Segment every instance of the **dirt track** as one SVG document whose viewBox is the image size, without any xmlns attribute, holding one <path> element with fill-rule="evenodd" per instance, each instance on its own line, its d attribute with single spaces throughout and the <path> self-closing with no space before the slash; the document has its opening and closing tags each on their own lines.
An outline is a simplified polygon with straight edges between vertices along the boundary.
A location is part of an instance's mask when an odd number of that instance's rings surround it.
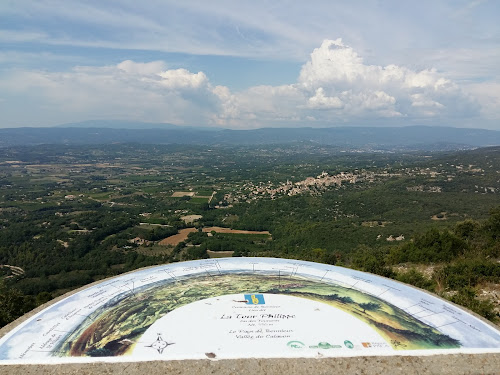
<svg viewBox="0 0 500 375">
<path fill-rule="evenodd" d="M 207 228 L 203 228 L 203 232 L 208 232 L 214 231 L 218 233 L 223 233 L 242 234 L 260 234 L 271 235 L 269 231 L 256 231 L 236 230 L 228 228 L 218 227 L 205 227 Z"/>
<path fill-rule="evenodd" d="M 166 246 L 171 245 L 175 246 L 179 243 L 186 240 L 188 238 L 188 234 L 194 232 L 198 231 L 197 230 L 196 228 L 184 228 L 186 229 L 181 229 L 178 234 L 171 236 L 168 237 L 160 241 L 159 244 L 162 245 Z"/>
</svg>

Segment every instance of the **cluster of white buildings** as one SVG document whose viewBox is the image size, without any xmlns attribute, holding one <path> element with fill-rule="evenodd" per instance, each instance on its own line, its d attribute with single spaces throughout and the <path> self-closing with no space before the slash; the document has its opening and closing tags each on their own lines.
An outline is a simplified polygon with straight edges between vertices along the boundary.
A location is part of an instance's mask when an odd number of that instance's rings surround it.
<svg viewBox="0 0 500 375">
<path fill-rule="evenodd" d="M 456 177 L 456 173 L 445 172 L 443 164 L 438 166 L 444 169 L 438 171 L 436 167 L 430 168 L 422 168 L 418 167 L 401 169 L 393 172 L 389 169 L 377 173 L 363 170 L 351 172 L 343 172 L 333 175 L 323 172 L 316 177 L 308 177 L 302 181 L 294 182 L 288 180 L 285 182 L 275 184 L 270 181 L 257 183 L 249 182 L 242 185 L 237 185 L 233 191 L 224 195 L 223 199 L 214 207 L 218 208 L 227 208 L 238 203 L 248 203 L 260 199 L 275 199 L 281 196 L 292 196 L 300 194 L 305 194 L 318 195 L 332 187 L 340 187 L 346 183 L 354 184 L 358 182 L 373 182 L 380 179 L 385 179 L 393 177 L 425 175 L 434 178 L 442 175 L 446 176 L 448 181 L 452 180 Z M 443 188 L 435 185 L 406 186 L 407 191 L 441 193 Z M 471 165 L 467 166 L 459 165 L 451 165 L 451 167 L 456 169 L 459 173 L 480 173 L 484 171 Z M 493 187 L 480 187 L 476 186 L 476 192 L 495 193 L 497 189 Z"/>
<path fill-rule="evenodd" d="M 280 183 L 276 186 L 270 181 L 255 184 L 251 182 L 246 183 L 233 192 L 225 194 L 223 200 L 219 202 L 218 207 L 221 208 L 228 205 L 245 202 L 249 203 L 254 200 L 266 198 L 274 199 L 280 196 L 292 196 L 305 193 L 314 194 L 318 194 L 326 190 L 333 185 L 339 187 L 344 183 L 355 183 L 364 176 L 358 174 L 342 172 L 331 177 L 327 172 L 323 172 L 316 177 L 309 177 L 304 180 L 300 181 L 294 183 L 288 180 L 286 182 Z"/>
</svg>

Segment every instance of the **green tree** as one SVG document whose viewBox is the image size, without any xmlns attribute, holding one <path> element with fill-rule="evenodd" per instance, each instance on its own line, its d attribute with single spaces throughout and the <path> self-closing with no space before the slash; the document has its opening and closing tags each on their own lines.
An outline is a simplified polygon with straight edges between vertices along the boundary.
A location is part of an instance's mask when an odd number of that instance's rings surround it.
<svg viewBox="0 0 500 375">
<path fill-rule="evenodd" d="M 418 272 L 415 268 L 411 268 L 408 272 L 398 273 L 395 278 L 399 281 L 427 290 L 432 291 L 434 290 L 435 285 L 433 281 L 426 278 L 422 273 Z"/>
<path fill-rule="evenodd" d="M 0 283 L 0 326 L 4 326 L 14 320 L 36 307 L 36 306 L 33 296 L 25 295 L 20 291 L 16 289 L 7 287 L 2 280 Z"/>
<path fill-rule="evenodd" d="M 498 314 L 495 313 L 494 309 L 494 305 L 490 301 L 480 300 L 477 297 L 477 292 L 472 288 L 466 287 L 459 290 L 458 293 L 451 297 L 451 301 L 465 307 L 490 320 L 494 320 L 498 319 Z"/>
<path fill-rule="evenodd" d="M 380 304 L 371 302 L 367 302 L 369 303 L 360 303 L 359 306 L 363 309 L 363 313 L 366 313 L 366 310 L 371 311 L 375 311 L 381 308 Z"/>
</svg>

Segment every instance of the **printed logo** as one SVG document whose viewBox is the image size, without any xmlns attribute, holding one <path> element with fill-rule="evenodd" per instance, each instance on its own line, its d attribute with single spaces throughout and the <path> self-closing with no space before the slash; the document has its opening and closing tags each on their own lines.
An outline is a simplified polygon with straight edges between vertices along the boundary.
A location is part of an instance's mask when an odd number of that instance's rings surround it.
<svg viewBox="0 0 500 375">
<path fill-rule="evenodd" d="M 305 347 L 305 344 L 299 341 L 291 341 L 287 343 L 287 346 L 294 349 L 301 349 Z"/>
<path fill-rule="evenodd" d="M 261 294 L 246 294 L 244 295 L 246 302 L 247 300 L 247 304 L 252 305 L 266 304 L 265 303 L 264 296 Z"/>
<path fill-rule="evenodd" d="M 402 348 L 406 348 L 407 345 L 402 343 L 399 341 L 395 340 L 391 340 L 391 343 L 394 349 Z"/>
<path fill-rule="evenodd" d="M 331 345 L 330 343 L 326 342 L 321 342 L 316 345 L 312 345 L 308 347 L 314 349 L 326 349 L 341 348 L 341 345 Z"/>
<path fill-rule="evenodd" d="M 389 346 L 387 343 L 381 342 L 362 342 L 362 346 L 365 348 L 389 348 Z"/>
<path fill-rule="evenodd" d="M 344 343 L 345 347 L 351 349 L 355 348 L 354 347 L 353 343 L 351 341 L 347 340 L 345 340 Z"/>
</svg>

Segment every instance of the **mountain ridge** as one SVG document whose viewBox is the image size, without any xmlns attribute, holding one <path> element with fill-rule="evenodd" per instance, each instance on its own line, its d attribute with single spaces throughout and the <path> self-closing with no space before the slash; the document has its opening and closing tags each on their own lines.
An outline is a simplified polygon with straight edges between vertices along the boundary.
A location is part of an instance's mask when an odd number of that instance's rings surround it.
<svg viewBox="0 0 500 375">
<path fill-rule="evenodd" d="M 170 124 L 109 121 L 89 121 L 81 123 L 66 124 L 55 127 L 40 127 L 6 128 L 0 129 L 0 147 L 47 144 L 68 144 L 72 145 L 122 143 L 209 145 L 256 145 L 285 144 L 305 142 L 321 145 L 335 146 L 350 149 L 375 149 L 390 150 L 402 148 L 424 150 L 455 149 L 484 147 L 500 145 L 500 131 L 483 129 L 420 126 L 398 127 L 372 127 L 288 128 L 262 128 L 245 130 L 193 127 L 186 127 Z M 153 126 L 157 127 L 137 128 L 139 126 Z"/>
</svg>

